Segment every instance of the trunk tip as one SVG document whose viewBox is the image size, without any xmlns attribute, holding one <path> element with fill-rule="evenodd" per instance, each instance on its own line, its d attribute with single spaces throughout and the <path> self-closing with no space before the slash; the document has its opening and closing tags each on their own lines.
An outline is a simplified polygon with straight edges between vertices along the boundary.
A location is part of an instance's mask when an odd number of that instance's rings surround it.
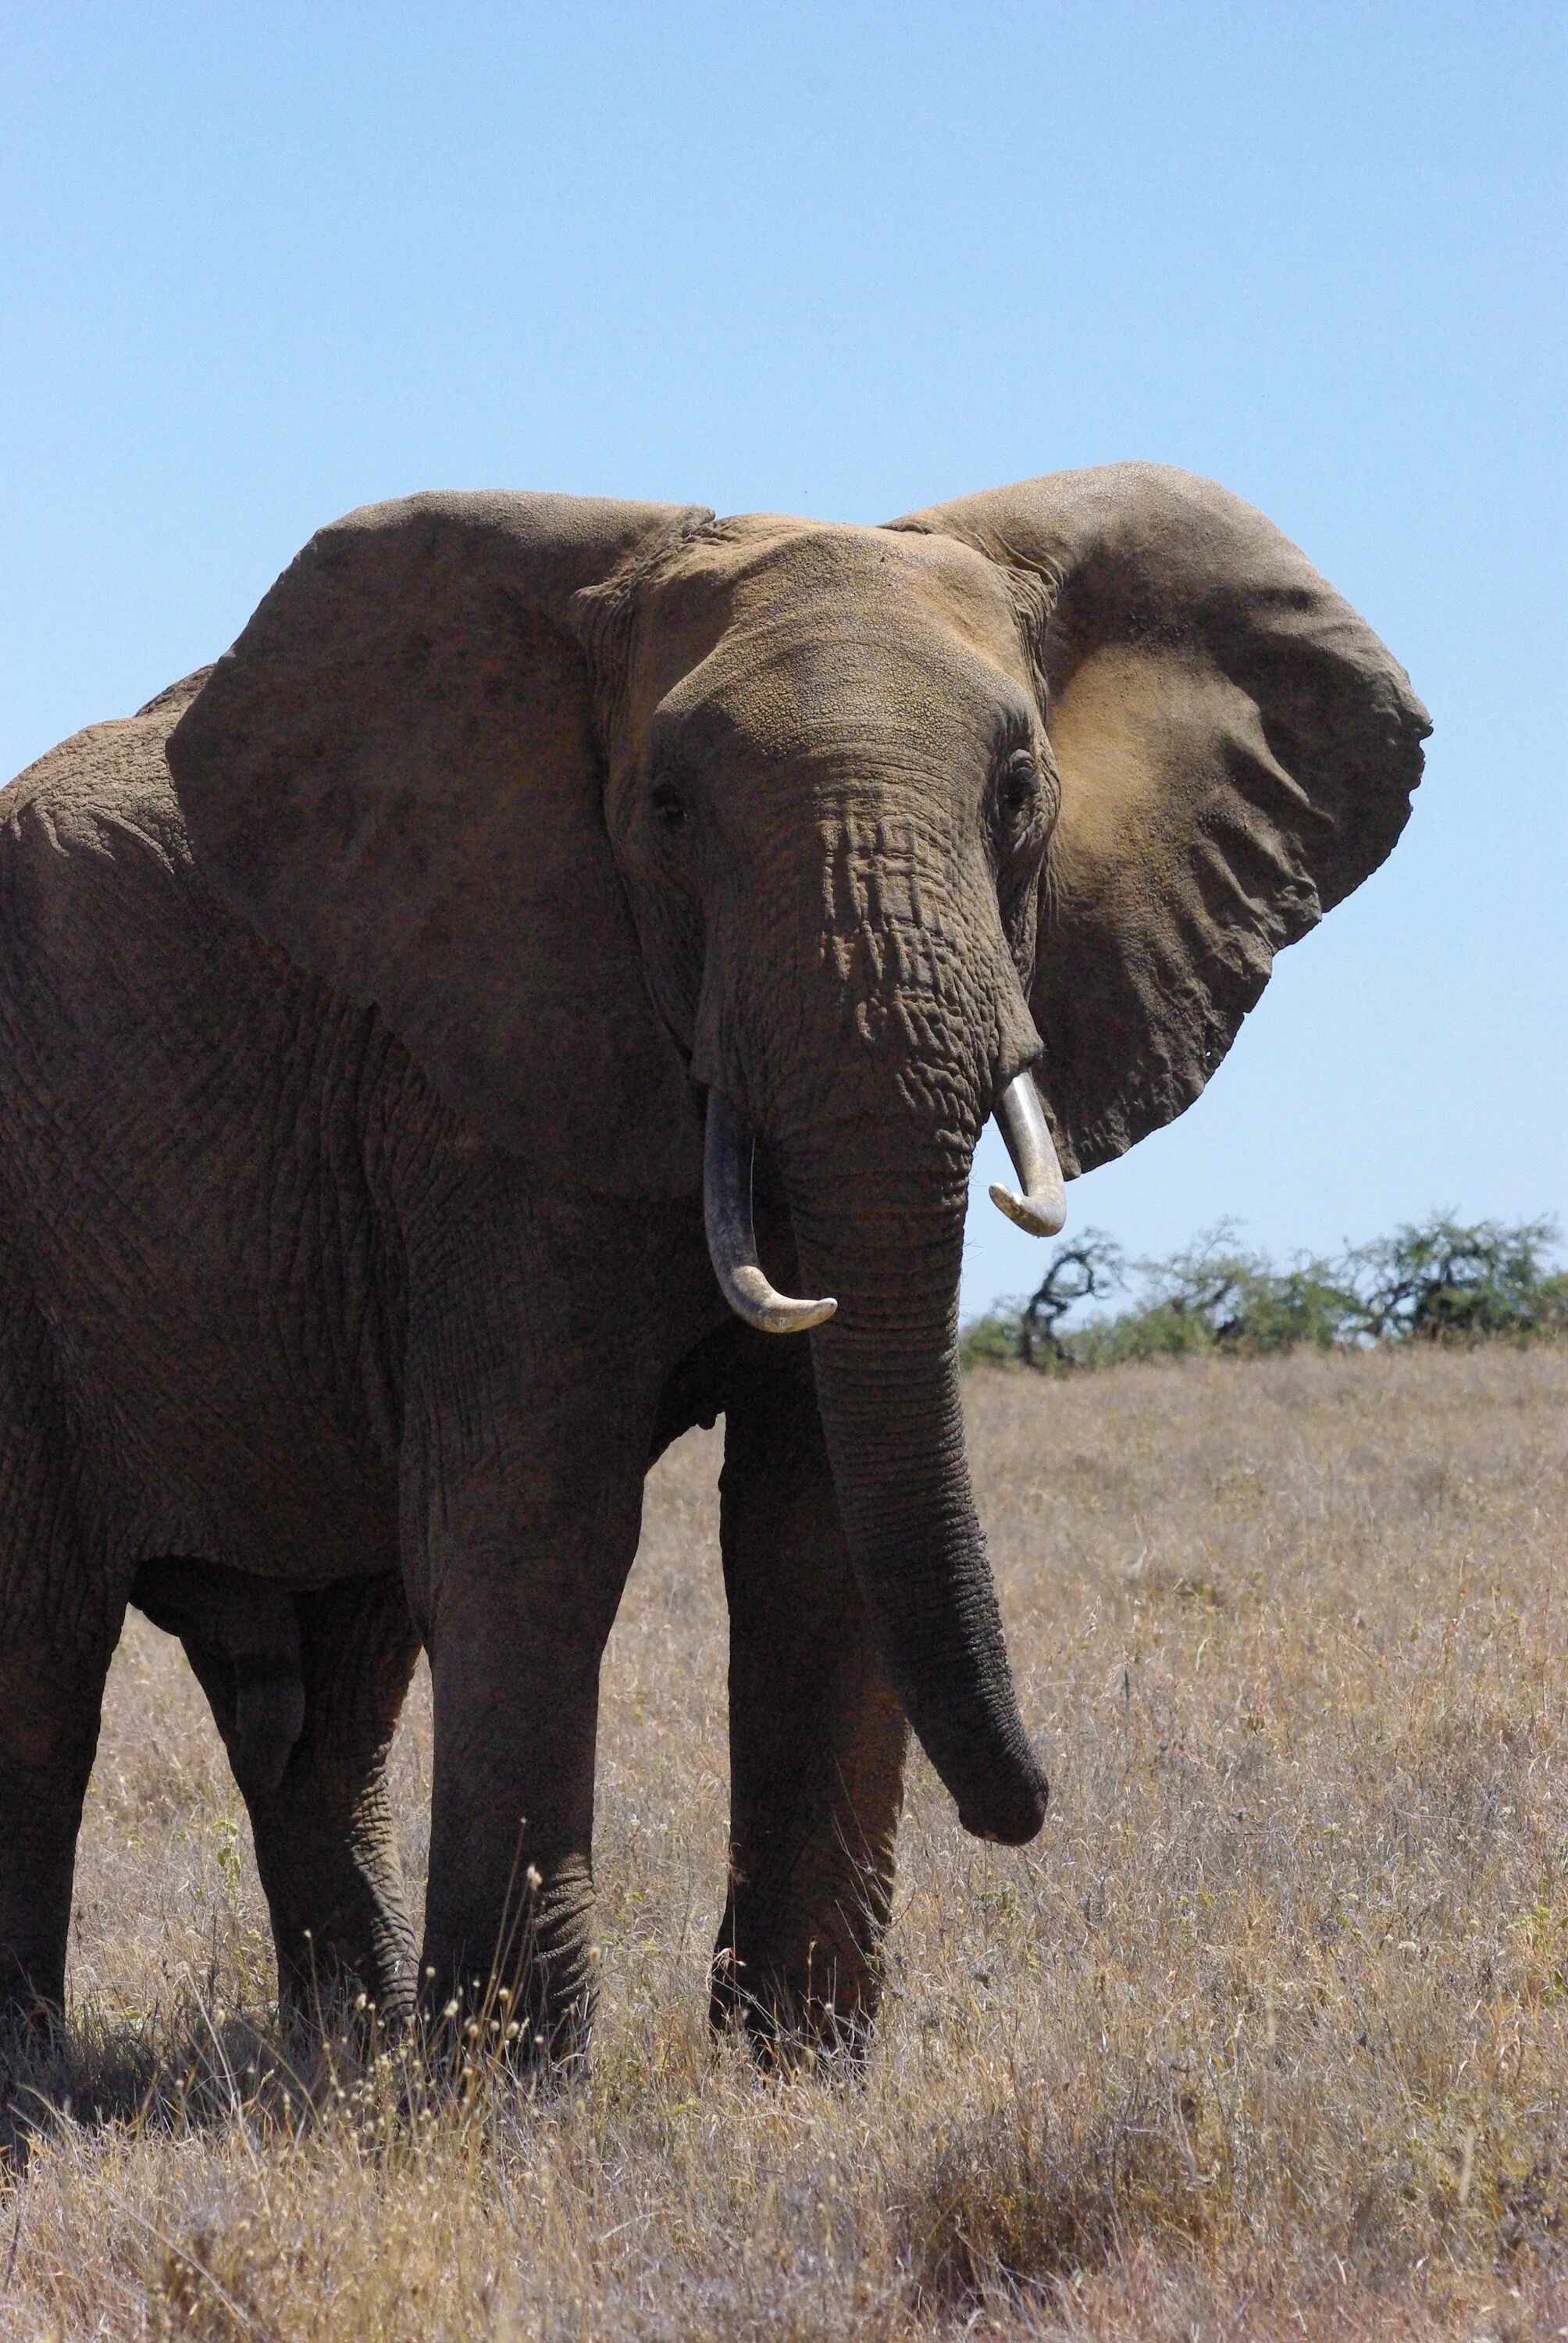
<svg viewBox="0 0 1568 2343">
<path fill-rule="evenodd" d="M 967 1799 L 959 1803 L 959 1817 L 963 1830 L 983 1842 L 1008 1846 L 1024 1845 L 1037 1836 L 1046 1818 L 1050 1791 L 1044 1773 L 1031 1760 L 1027 1772 L 1002 1792 L 979 1806 Z"/>
</svg>

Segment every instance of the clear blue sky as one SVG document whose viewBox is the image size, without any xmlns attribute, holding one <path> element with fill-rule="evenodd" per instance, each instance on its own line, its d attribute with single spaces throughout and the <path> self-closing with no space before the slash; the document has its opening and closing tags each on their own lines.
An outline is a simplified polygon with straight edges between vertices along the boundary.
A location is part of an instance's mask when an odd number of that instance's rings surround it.
<svg viewBox="0 0 1568 2343">
<path fill-rule="evenodd" d="M 1166 1249 L 1226 1213 L 1278 1251 L 1364 1236 L 1435 1204 L 1511 1217 L 1568 1207 L 1568 818 L 1560 726 L 1564 681 L 1563 128 L 1568 16 L 1559 5 L 1231 5 L 1180 0 L 809 5 L 159 5 L 5 0 L 0 31 L 0 770 L 13 771 L 79 723 L 126 710 L 227 644 L 279 568 L 319 523 L 363 501 L 430 486 L 503 485 L 674 498 L 865 520 L 1034 472 L 1139 455 L 1210 473 L 1264 508 L 1363 611 L 1407 666 L 1436 719 L 1426 784 L 1393 861 L 1281 968 L 1207 1095 L 1181 1121 L 1072 1191 L 1073 1223 L 1106 1226 L 1134 1252 Z M 971 1216 L 967 1304 L 1032 1283 L 1041 1253 L 981 1202 Z"/>
</svg>

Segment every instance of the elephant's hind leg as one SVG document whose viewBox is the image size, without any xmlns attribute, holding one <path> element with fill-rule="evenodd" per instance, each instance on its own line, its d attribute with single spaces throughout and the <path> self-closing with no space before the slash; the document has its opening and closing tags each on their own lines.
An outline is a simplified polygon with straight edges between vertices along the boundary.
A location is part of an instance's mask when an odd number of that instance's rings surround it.
<svg viewBox="0 0 1568 2343">
<path fill-rule="evenodd" d="M 82 1561 L 74 1455 L 44 1328 L 23 1290 L 7 1275 L 0 1285 L 0 2024 L 50 2022 L 62 2007 L 77 1833 L 98 1735 L 104 1686 L 124 1613 L 124 1593 Z"/>
<path fill-rule="evenodd" d="M 14 1621 L 0 1621 L 0 2023 L 48 2024 L 63 2009 L 76 1839 L 98 1735 L 104 1684 L 114 1644 L 64 1649 Z"/>
<path fill-rule="evenodd" d="M 753 1374 L 728 1399 L 720 1532 L 730 1623 L 731 1879 L 714 1958 L 711 2012 L 716 2024 L 741 2022 L 759 2043 L 789 2057 L 804 2044 L 861 2046 L 880 1998 L 880 1947 L 890 1909 L 907 1737 L 905 1719 L 875 1650 L 845 1547 L 809 1376 L 789 1367 Z"/>
<path fill-rule="evenodd" d="M 303 1719 L 278 1779 L 244 1783 L 262 1885 L 268 1900 L 276 1951 L 281 2015 L 309 2023 L 340 1996 L 363 1991 L 387 2022 L 399 2023 L 413 2012 L 415 1946 L 387 1791 L 387 1766 L 394 1732 L 418 1651 L 418 1637 L 397 1574 L 345 1580 L 325 1589 L 287 1594 L 297 1618 Z M 186 1625 L 180 1632 L 232 1756 L 240 1738 L 236 1669 L 215 1634 Z"/>
</svg>

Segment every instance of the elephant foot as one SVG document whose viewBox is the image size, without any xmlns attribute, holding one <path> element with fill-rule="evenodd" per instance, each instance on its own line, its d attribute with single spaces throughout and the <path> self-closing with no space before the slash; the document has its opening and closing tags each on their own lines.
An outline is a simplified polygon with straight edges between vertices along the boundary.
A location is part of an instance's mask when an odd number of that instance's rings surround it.
<svg viewBox="0 0 1568 2343">
<path fill-rule="evenodd" d="M 65 2023 L 63 2006 L 63 1979 L 41 1990 L 27 1962 L 13 1959 L 0 1965 L 0 2069 L 57 2055 L 65 2043 Z"/>
<path fill-rule="evenodd" d="M 597 2001 L 598 1948 L 590 1941 L 595 1896 L 586 1863 L 573 1861 L 545 1880 L 530 1866 L 518 1909 L 498 1926 L 430 1927 L 420 1975 L 419 2002 L 432 2067 L 463 2079 L 497 2067 L 528 2080 L 558 2082 L 580 2071 L 587 2062 Z M 466 1947 L 487 1941 L 492 1949 L 483 1965 L 470 1957 Z M 441 1953 L 456 1937 L 458 1951 Z"/>
<path fill-rule="evenodd" d="M 807 1942 L 796 1957 L 771 1957 L 753 1946 L 749 1959 L 736 1946 L 732 1903 L 722 1921 L 710 1966 L 709 2022 L 717 2033 L 742 2033 L 754 2057 L 763 2070 L 786 2075 L 816 2072 L 829 2077 L 861 2069 L 871 2047 L 881 1990 L 880 1975 L 856 1948 L 835 1945 L 828 1936 Z"/>
<path fill-rule="evenodd" d="M 397 2036 L 406 2031 L 417 2014 L 413 1936 L 401 1899 L 401 1880 L 389 1891 L 386 1878 L 352 1870 L 347 1858 L 339 1866 L 352 1893 L 332 1894 L 341 1882 L 297 1874 L 286 1883 L 293 1892 L 294 1909 L 286 1907 L 280 1891 L 273 1898 L 274 1929 L 277 1950 L 279 2017 L 287 2027 L 304 2036 L 344 2031 L 357 2036 Z M 312 1886 L 319 1891 L 309 1902 L 300 1891 Z M 313 1926 L 299 1917 L 301 1911 L 310 1914 Z"/>
<path fill-rule="evenodd" d="M 586 2074 L 590 2052 L 594 2009 L 588 1994 L 564 2007 L 554 1998 L 548 2007 L 534 2006 L 492 1976 L 487 1978 L 470 1976 L 438 2001 L 439 1981 L 429 1984 L 427 1999 L 421 1996 L 418 2022 L 425 2068 L 437 2088 L 459 2091 L 477 2087 L 487 2078 L 504 2079 L 526 2086 L 530 2092 L 556 2090 Z"/>
</svg>

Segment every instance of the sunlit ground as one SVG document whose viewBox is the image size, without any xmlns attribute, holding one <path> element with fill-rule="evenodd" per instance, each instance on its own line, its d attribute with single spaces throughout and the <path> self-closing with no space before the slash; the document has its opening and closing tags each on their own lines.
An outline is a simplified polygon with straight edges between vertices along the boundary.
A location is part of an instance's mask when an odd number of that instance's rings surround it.
<svg viewBox="0 0 1568 2343">
<path fill-rule="evenodd" d="M 69 2066 L 12 2077 L 12 2104 L 36 2113 L 27 2087 L 72 2092 L 75 2116 L 41 2117 L 24 2178 L 0 2186 L 0 2336 L 358 2338 L 1023 2336 L 1519 2338 L 1568 2332 L 1568 1350 L 1133 1367 L 1063 1382 L 981 1373 L 969 1384 L 973 1451 L 1027 1715 L 1053 1760 L 1048 1828 L 1022 1855 L 967 1841 L 923 1761 L 911 1785 L 884 2028 L 863 2082 L 766 2082 L 706 2033 L 704 1976 L 725 1874 L 724 1631 L 715 1501 L 718 1436 L 689 1437 L 652 1476 L 643 1547 L 607 1667 L 598 1830 L 605 1996 L 592 2075 L 553 2103 L 491 2090 L 431 2109 L 397 2063 L 282 2077 L 266 2040 L 270 1954 L 239 1801 L 178 1646 L 136 1623 L 116 1661 L 81 1852 Z M 407 1862 L 423 1865 L 429 1711 L 420 1681 L 397 1760 Z"/>
</svg>

